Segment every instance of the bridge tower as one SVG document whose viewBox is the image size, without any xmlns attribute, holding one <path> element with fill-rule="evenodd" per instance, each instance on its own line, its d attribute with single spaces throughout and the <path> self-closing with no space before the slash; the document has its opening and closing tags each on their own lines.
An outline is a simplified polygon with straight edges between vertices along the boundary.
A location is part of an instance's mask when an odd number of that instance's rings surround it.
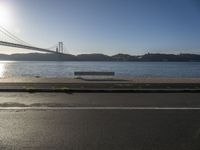
<svg viewBox="0 0 200 150">
<path fill-rule="evenodd" d="M 59 42 L 58 47 L 58 53 L 64 53 L 63 44 L 63 42 Z"/>
</svg>

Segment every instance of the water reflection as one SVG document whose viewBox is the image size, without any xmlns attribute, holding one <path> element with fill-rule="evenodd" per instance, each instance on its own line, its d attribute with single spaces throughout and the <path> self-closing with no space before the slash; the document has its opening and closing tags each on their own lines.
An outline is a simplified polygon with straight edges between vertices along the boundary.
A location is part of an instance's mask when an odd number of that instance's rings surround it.
<svg viewBox="0 0 200 150">
<path fill-rule="evenodd" d="M 45 61 L 0 61 L 0 78 L 31 77 L 37 77 L 35 76 L 44 77 L 62 77 L 60 78 L 67 77 L 74 77 L 73 75 L 75 71 L 111 71 L 115 72 L 117 77 L 200 77 L 200 62 L 67 62 Z"/>
<path fill-rule="evenodd" d="M 3 78 L 10 77 L 10 68 L 12 68 L 12 65 L 15 64 L 15 61 L 0 61 L 0 78 Z"/>
<path fill-rule="evenodd" d="M 6 66 L 6 62 L 1 62 L 0 65 L 0 78 L 3 78 L 4 76 Z"/>
</svg>

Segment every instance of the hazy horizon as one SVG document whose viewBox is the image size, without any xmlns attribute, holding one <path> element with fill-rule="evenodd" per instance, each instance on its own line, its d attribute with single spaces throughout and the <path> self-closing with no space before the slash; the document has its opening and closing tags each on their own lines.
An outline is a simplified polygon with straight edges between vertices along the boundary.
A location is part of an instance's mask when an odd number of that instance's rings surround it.
<svg viewBox="0 0 200 150">
<path fill-rule="evenodd" d="M 24 0 L 0 0 L 0 15 L 1 19 L 0 24 L 18 37 L 35 46 L 45 48 L 49 47 L 55 44 L 59 41 L 63 41 L 70 54 L 79 54 L 102 53 L 108 55 L 113 55 L 119 53 L 123 53 L 133 55 L 141 55 L 147 53 L 168 53 L 172 54 L 189 53 L 200 54 L 200 30 L 199 25 L 200 27 L 200 2 L 197 0 L 151 0 L 153 1 L 145 0 L 84 0 L 86 1 L 78 0 L 36 0 L 32 1 Z M 16 53 L 28 53 L 34 51 L 16 49 L 12 48 L 7 48 L 0 46 L 0 53 L 5 53 L 9 54 Z M 3 38 L 0 32 L 0 38 Z"/>
</svg>

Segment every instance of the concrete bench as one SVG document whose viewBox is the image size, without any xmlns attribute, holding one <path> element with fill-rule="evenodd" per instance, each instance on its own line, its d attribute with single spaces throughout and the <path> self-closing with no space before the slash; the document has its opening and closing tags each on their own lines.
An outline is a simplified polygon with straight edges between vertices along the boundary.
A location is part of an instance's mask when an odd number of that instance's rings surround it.
<svg viewBox="0 0 200 150">
<path fill-rule="evenodd" d="M 74 75 L 77 76 L 114 76 L 115 74 L 115 72 L 94 72 L 90 71 L 92 72 L 74 72 Z"/>
</svg>

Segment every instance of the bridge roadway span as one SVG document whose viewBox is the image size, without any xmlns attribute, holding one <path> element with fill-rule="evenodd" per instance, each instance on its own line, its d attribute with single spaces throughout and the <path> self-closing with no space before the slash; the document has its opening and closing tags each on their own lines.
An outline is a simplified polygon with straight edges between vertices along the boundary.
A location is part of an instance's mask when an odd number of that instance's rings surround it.
<svg viewBox="0 0 200 150">
<path fill-rule="evenodd" d="M 25 49 L 37 51 L 43 52 L 54 53 L 58 54 L 58 52 L 46 49 L 36 47 L 32 46 L 30 46 L 19 44 L 12 43 L 3 41 L 0 41 L 0 45 L 5 46 L 13 47 Z M 61 54 L 60 52 L 59 54 Z"/>
<path fill-rule="evenodd" d="M 199 150 L 200 144 L 200 93 L 74 93 L 70 94 L 62 93 L 1 93 L 0 122 L 0 149 L 10 150 L 11 149 L 21 150 L 25 149 L 38 150 L 88 150 L 164 150 Z M 19 108 L 9 108 L 14 106 Z"/>
</svg>

